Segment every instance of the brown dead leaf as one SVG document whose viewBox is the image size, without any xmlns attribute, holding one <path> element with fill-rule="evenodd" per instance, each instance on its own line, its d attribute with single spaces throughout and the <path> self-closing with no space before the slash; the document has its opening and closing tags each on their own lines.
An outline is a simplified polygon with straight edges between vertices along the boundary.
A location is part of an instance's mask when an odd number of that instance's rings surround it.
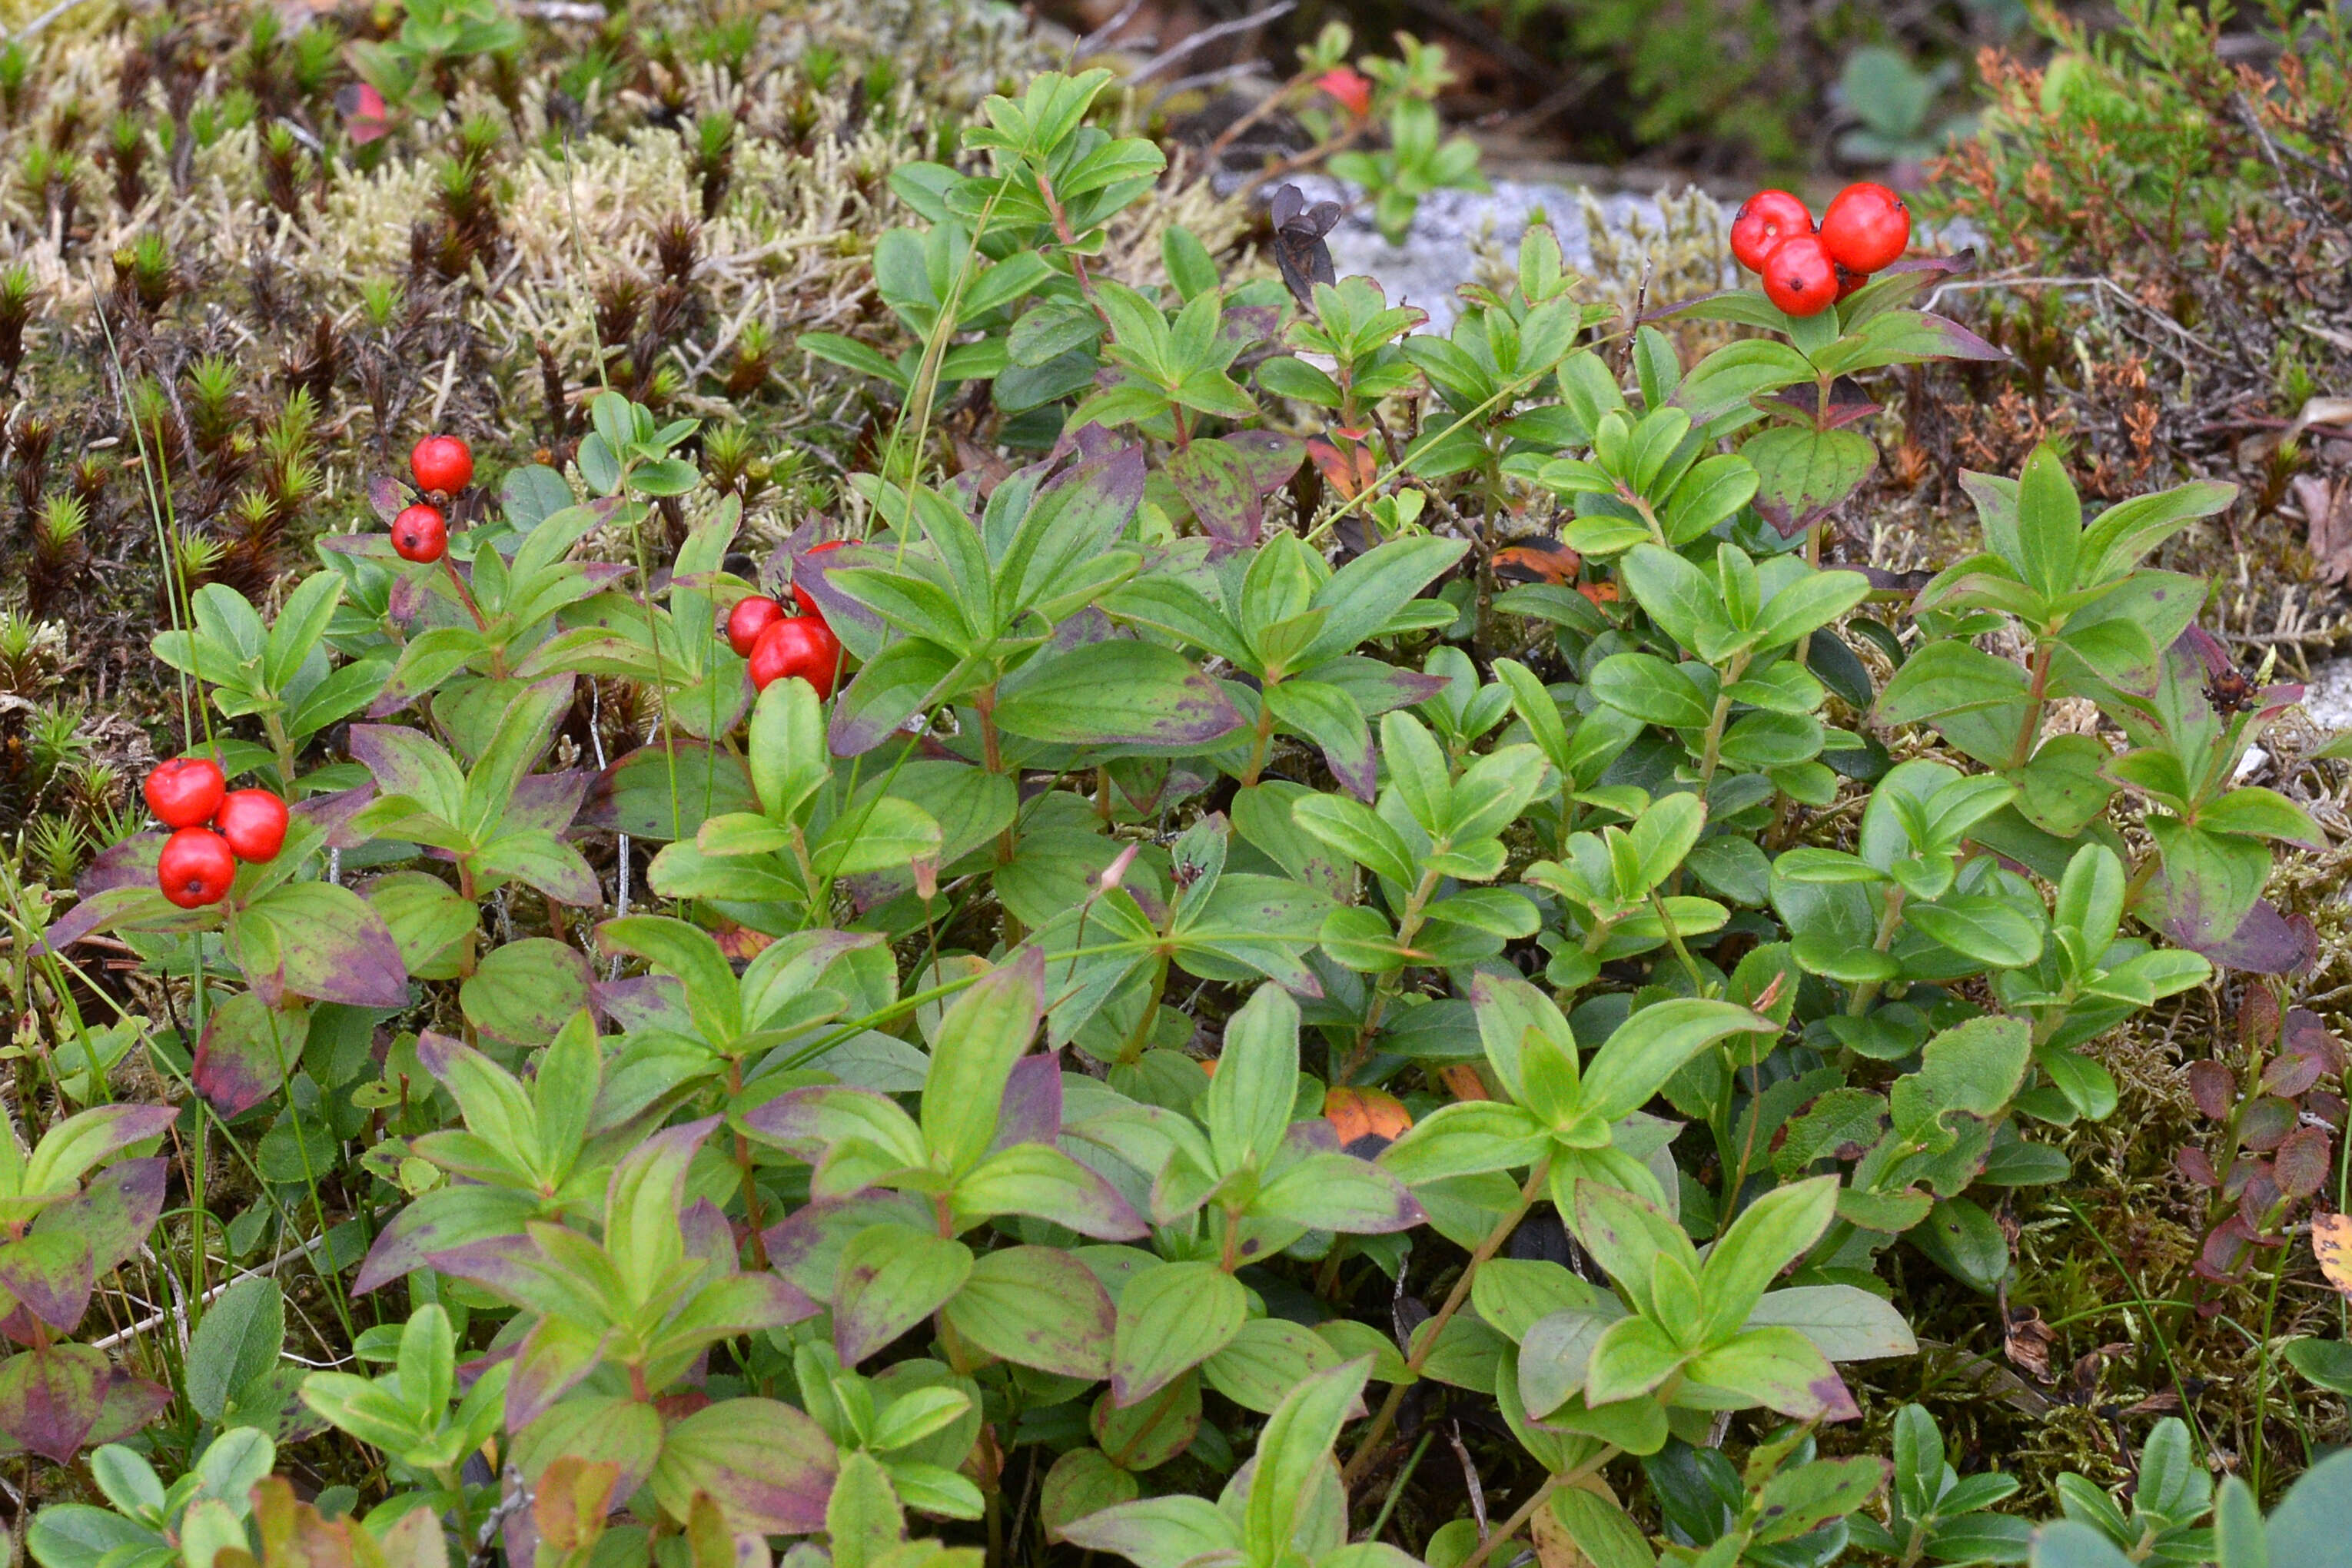
<svg viewBox="0 0 2352 1568">
<path fill-rule="evenodd" d="M 2010 1310 L 2004 1336 L 2004 1356 L 2011 1364 L 2040 1382 L 2050 1382 L 2050 1352 L 2055 1335 L 2036 1308 L 2023 1307 Z"/>
<path fill-rule="evenodd" d="M 2299 475 L 2290 482 L 2290 494 L 2306 523 L 2308 545 L 2322 580 L 2336 584 L 2352 578 L 2352 477 L 2330 480 L 2313 475 Z"/>
</svg>

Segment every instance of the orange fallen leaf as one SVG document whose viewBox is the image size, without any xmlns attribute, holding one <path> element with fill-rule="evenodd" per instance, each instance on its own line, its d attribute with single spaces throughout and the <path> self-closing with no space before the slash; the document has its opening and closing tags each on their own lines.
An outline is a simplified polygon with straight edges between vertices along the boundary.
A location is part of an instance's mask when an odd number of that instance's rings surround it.
<svg viewBox="0 0 2352 1568">
<path fill-rule="evenodd" d="M 1344 1086 L 1328 1090 L 1323 1115 L 1337 1131 L 1344 1150 L 1365 1158 L 1374 1157 L 1412 1125 L 1411 1114 L 1398 1098 L 1378 1089 L 1360 1089 Z"/>
<path fill-rule="evenodd" d="M 2323 1273 L 2331 1284 L 2347 1298 L 2352 1298 L 2352 1216 L 2342 1213 L 2315 1215 L 2313 1222 L 2311 1244 Z"/>
<path fill-rule="evenodd" d="M 1440 1072 L 1440 1078 L 1457 1100 L 1487 1100 L 1493 1099 L 1474 1063 L 1459 1062 L 1444 1068 Z"/>
</svg>

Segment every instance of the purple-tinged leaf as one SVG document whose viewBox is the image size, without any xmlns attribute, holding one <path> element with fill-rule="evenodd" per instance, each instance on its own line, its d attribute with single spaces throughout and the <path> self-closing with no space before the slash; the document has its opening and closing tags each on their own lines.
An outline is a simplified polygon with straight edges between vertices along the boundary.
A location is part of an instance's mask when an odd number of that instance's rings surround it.
<svg viewBox="0 0 2352 1568">
<path fill-rule="evenodd" d="M 875 1091 L 834 1085 L 820 1085 L 788 1091 L 743 1113 L 740 1125 L 754 1136 L 798 1158 L 813 1162 L 821 1159 L 836 1143 L 856 1138 L 913 1162 L 919 1158 L 919 1132 L 912 1120 L 888 1097 Z"/>
<path fill-rule="evenodd" d="M 844 1364 L 853 1367 L 885 1347 L 942 1306 L 961 1288 L 973 1267 L 973 1255 L 967 1246 L 924 1228 L 891 1223 L 868 1226 L 851 1237 L 843 1252 L 833 1302 L 835 1346 Z"/>
<path fill-rule="evenodd" d="M 527 1333 L 519 1347 L 506 1389 L 505 1417 L 509 1432 L 519 1432 L 537 1421 L 596 1369 L 614 1331 L 588 1329 L 562 1317 L 545 1316 Z"/>
<path fill-rule="evenodd" d="M 842 1253 L 851 1237 L 873 1225 L 894 1224 L 919 1226 L 937 1223 L 929 1205 L 919 1199 L 895 1194 L 871 1192 L 846 1198 L 813 1200 L 762 1234 L 762 1242 L 773 1269 L 802 1290 L 819 1300 L 829 1300 L 835 1295 Z"/>
<path fill-rule="evenodd" d="M 290 807 L 289 816 L 317 826 L 322 833 L 321 846 L 331 848 L 352 849 L 369 841 L 369 834 L 350 832 L 347 826 L 352 817 L 376 796 L 377 784 L 372 780 L 351 789 L 307 797 Z"/>
<path fill-rule="evenodd" d="M 2201 953 L 2218 965 L 2255 973 L 2294 974 L 2304 972 L 2317 956 L 2317 935 L 2307 916 L 2284 914 L 2266 900 L 2257 899 L 2228 931 L 2218 931 L 2207 902 L 2204 884 L 2194 876 L 2171 877 L 2167 870 L 2152 880 L 2148 903 L 2156 927 L 2174 943 Z"/>
<path fill-rule="evenodd" d="M 596 774 L 586 771 L 575 770 L 550 773 L 530 774 L 519 780 L 512 792 L 500 827 L 507 833 L 535 830 L 561 834 L 571 826 Z"/>
<path fill-rule="evenodd" d="M 170 1405 L 172 1397 L 169 1388 L 118 1368 L 110 1370 L 101 1386 L 101 1407 L 97 1419 L 84 1435 L 84 1443 L 91 1447 L 121 1441 L 151 1426 Z"/>
<path fill-rule="evenodd" d="M 728 1276 L 707 1284 L 691 1299 L 682 1314 L 666 1328 L 668 1334 L 690 1333 L 707 1339 L 729 1338 L 784 1328 L 817 1315 L 820 1304 L 780 1276 L 771 1273 L 746 1273 Z"/>
<path fill-rule="evenodd" d="M 1793 426 L 1776 426 L 1747 439 L 1740 451 L 1757 469 L 1759 487 L 1754 501 L 1757 511 L 1785 538 L 1798 535 L 1832 512 L 1861 486 L 1876 461 L 1876 447 L 1865 436 L 1845 429 L 1811 430 Z"/>
<path fill-rule="evenodd" d="M 370 1008 L 402 1007 L 408 1003 L 408 978 L 396 942 L 382 916 L 350 889 L 320 881 L 297 881 L 274 888 L 244 907 L 233 933 L 232 955 L 256 993 L 273 1002 L 289 995 Z"/>
<path fill-rule="evenodd" d="M 1023 1058 L 1014 1064 L 1003 1098 L 992 1151 L 1027 1142 L 1051 1144 L 1060 1136 L 1063 1100 L 1060 1057 L 1055 1051 Z"/>
<path fill-rule="evenodd" d="M 67 1342 L 29 1350 L 0 1364 L 0 1451 L 27 1450 L 62 1465 L 69 1465 L 101 1416 L 113 1373 L 103 1353 L 88 1346 Z"/>
<path fill-rule="evenodd" d="M 366 494 L 370 506 L 381 521 L 390 524 L 407 505 L 404 490 L 393 476 L 380 473 L 371 477 L 366 483 Z"/>
<path fill-rule="evenodd" d="M 1023 1143 L 992 1153 L 957 1182 L 951 1199 L 951 1215 L 960 1228 L 1004 1215 L 1024 1215 L 1057 1224 L 1100 1241 L 1129 1241 L 1147 1236 L 1150 1226 L 1108 1180 L 1058 1148 L 1038 1143 Z"/>
<path fill-rule="evenodd" d="M 121 888 L 154 888 L 160 852 L 169 835 L 161 832 L 139 833 L 99 853 L 76 879 L 76 892 L 86 900 L 102 892 Z"/>
<path fill-rule="evenodd" d="M 166 1192 L 168 1160 L 163 1155 L 121 1161 L 89 1177 L 80 1192 L 45 1208 L 33 1223 L 32 1232 L 65 1231 L 88 1238 L 93 1268 L 100 1274 L 135 1255 L 160 1215 Z"/>
<path fill-rule="evenodd" d="M 838 758 L 860 755 L 898 734 L 902 725 L 916 713 L 944 700 L 960 688 L 958 660 L 940 646 L 923 638 L 903 638 L 887 645 L 868 659 L 846 689 L 836 695 L 828 731 L 828 746 Z"/>
<path fill-rule="evenodd" d="M 95 1279 L 90 1245 L 85 1237 L 52 1229 L 0 1244 L 0 1291 L 14 1296 L 29 1312 L 58 1331 L 69 1333 L 79 1325 L 90 1296 Z"/>
<path fill-rule="evenodd" d="M 1404 669 L 1365 656 L 1349 654 L 1325 660 L 1300 673 L 1303 677 L 1346 691 L 1365 719 L 1374 719 L 1393 710 L 1418 704 L 1447 689 L 1448 679 Z"/>
<path fill-rule="evenodd" d="M 513 1461 L 526 1485 L 545 1488 L 541 1494 L 561 1489 L 561 1473 L 551 1474 L 549 1468 L 567 1458 L 576 1465 L 610 1464 L 615 1472 L 607 1496 L 614 1504 L 625 1502 L 640 1486 L 658 1458 L 664 1429 L 662 1413 L 655 1405 L 630 1400 L 625 1395 L 590 1394 L 555 1404 L 517 1434 L 513 1446 Z M 341 1568 L 336 1564 L 319 1564 L 315 1568 Z"/>
<path fill-rule="evenodd" d="M 732 1228 L 722 1211 L 708 1198 L 700 1198 L 679 1213 L 679 1226 L 687 1258 L 705 1264 L 713 1278 L 735 1273 L 740 1266 L 737 1246 Z"/>
<path fill-rule="evenodd" d="M 180 912 L 165 900 L 152 883 L 146 886 L 118 887 L 83 897 L 79 903 L 47 929 L 43 937 L 44 948 L 60 955 L 84 938 L 108 929 L 142 930 L 194 929 L 215 923 L 216 917 L 208 918 L 209 911 Z"/>
<path fill-rule="evenodd" d="M 1870 397 L 1853 378 L 1842 375 L 1833 381 L 1827 408 L 1822 407 L 1817 386 L 1811 384 L 1780 388 L 1764 400 L 1781 406 L 1797 415 L 1806 424 L 1817 429 L 1839 429 L 1863 421 L 1880 412 L 1883 406 Z"/>
<path fill-rule="evenodd" d="M 718 1402 L 682 1419 L 668 1429 L 648 1482 L 658 1502 L 674 1517 L 686 1518 L 696 1492 L 705 1493 L 719 1503 L 731 1527 L 764 1534 L 811 1534 L 822 1530 L 839 1463 L 834 1443 L 812 1418 L 790 1405 L 766 1398 L 744 1397 Z"/>
<path fill-rule="evenodd" d="M 1267 432 L 1244 432 L 1218 440 L 1198 440 L 1171 457 L 1164 472 L 1213 541 L 1212 559 L 1256 543 L 1260 535 L 1267 494 L 1287 481 L 1306 455 L 1304 444 L 1296 437 Z"/>
<path fill-rule="evenodd" d="M 353 1293 L 364 1293 L 396 1280 L 469 1245 L 501 1237 L 521 1237 L 523 1225 L 537 1210 L 531 1195 L 514 1190 L 471 1184 L 461 1184 L 434 1190 L 406 1204 L 377 1237 L 352 1284 Z"/>
<path fill-rule="evenodd" d="M 307 1036 L 307 1011 L 298 1004 L 288 1012 L 270 1007 L 257 992 L 234 995 L 215 1006 L 201 1035 L 191 1071 L 194 1087 L 224 1120 L 236 1118 L 278 1093 L 300 1058 Z"/>
<path fill-rule="evenodd" d="M 593 782 L 572 826 L 582 829 L 616 831 L 652 841 L 692 840 L 706 816 L 761 810 L 743 759 L 703 742 L 682 738 L 640 749 L 616 760 Z"/>
<path fill-rule="evenodd" d="M 610 981 L 593 979 L 590 987 L 593 1005 L 606 1020 L 623 1032 L 664 1031 L 693 1037 L 695 1028 L 681 984 L 673 975 L 647 974 Z"/>
<path fill-rule="evenodd" d="M 835 569 L 888 569 L 898 564 L 896 552 L 857 543 L 848 543 L 819 552 L 797 545 L 790 554 L 793 586 L 815 601 L 829 625 L 838 627 L 845 626 L 863 631 L 869 638 L 878 641 L 886 633 L 885 623 L 869 608 L 830 583 L 829 574 Z"/>
<path fill-rule="evenodd" d="M 572 1304 L 566 1289 L 570 1278 L 552 1269 L 545 1254 L 532 1235 L 504 1234 L 434 1253 L 433 1265 L 439 1271 L 477 1285 L 513 1303 L 543 1311 Z"/>
<path fill-rule="evenodd" d="M 1000 699 L 995 717 L 1000 729 L 1026 739 L 1078 746 L 1206 746 L 1240 727 L 1240 715 L 1220 685 L 1172 649 L 1124 637 L 1031 662 Z"/>
</svg>

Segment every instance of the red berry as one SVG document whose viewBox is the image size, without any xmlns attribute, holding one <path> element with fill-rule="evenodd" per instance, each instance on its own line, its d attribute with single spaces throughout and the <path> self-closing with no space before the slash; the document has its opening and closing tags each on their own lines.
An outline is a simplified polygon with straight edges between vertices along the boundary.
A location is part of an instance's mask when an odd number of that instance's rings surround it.
<svg viewBox="0 0 2352 1568">
<path fill-rule="evenodd" d="M 799 583 L 797 570 L 792 592 L 803 616 L 813 616 L 824 620 L 823 611 L 819 604 Z M 814 546 L 803 554 L 802 560 L 839 549 L 845 542 L 834 541 Z"/>
<path fill-rule="evenodd" d="M 1820 236 L 1833 261 L 1855 272 L 1868 275 L 1902 258 L 1910 238 L 1910 218 L 1902 196 L 1885 185 L 1865 182 L 1848 186 L 1829 204 L 1821 224 Z"/>
<path fill-rule="evenodd" d="M 226 787 L 225 775 L 217 763 L 207 757 L 180 757 L 162 763 L 149 774 L 142 786 L 143 796 L 156 818 L 165 826 L 176 829 L 193 827 L 210 820 L 222 803 Z"/>
<path fill-rule="evenodd" d="M 395 551 L 403 559 L 418 563 L 431 563 L 441 559 L 446 549 L 446 530 L 442 512 L 429 505 L 419 503 L 404 508 L 394 520 L 390 532 Z"/>
<path fill-rule="evenodd" d="M 776 679 L 793 676 L 810 682 L 821 700 L 831 696 L 841 656 L 841 644 L 827 624 L 814 616 L 777 620 L 762 633 L 750 658 L 750 676 L 756 689 L 763 689 Z"/>
<path fill-rule="evenodd" d="M 730 612 L 726 625 L 726 633 L 730 645 L 739 657 L 749 658 L 763 632 L 785 616 L 782 607 L 775 599 L 765 596 L 751 596 L 738 602 Z"/>
<path fill-rule="evenodd" d="M 236 859 L 227 842 L 221 836 L 204 826 L 183 826 L 173 834 L 160 852 L 157 868 L 159 888 L 168 900 L 182 909 L 195 909 L 216 903 L 226 895 L 236 875 Z"/>
<path fill-rule="evenodd" d="M 239 860 L 263 864 L 275 858 L 282 846 L 289 826 L 289 808 L 279 797 L 265 789 L 250 788 L 231 792 L 225 797 L 214 819 L 214 826 Z"/>
<path fill-rule="evenodd" d="M 1835 298 L 1839 302 L 1843 301 L 1871 281 L 1871 275 L 1864 273 L 1853 271 L 1840 265 L 1837 268 L 1838 287 Z"/>
<path fill-rule="evenodd" d="M 1804 318 L 1818 314 L 1832 303 L 1838 288 L 1837 269 L 1820 237 L 1805 234 L 1784 239 L 1768 255 L 1761 275 L 1764 290 L 1771 302 L 1791 317 Z"/>
<path fill-rule="evenodd" d="M 1775 189 L 1758 192 L 1744 204 L 1736 216 L 1730 230 L 1730 246 L 1737 260 L 1751 271 L 1762 271 L 1765 259 L 1781 239 L 1813 231 L 1812 216 L 1803 202 L 1788 192 Z"/>
<path fill-rule="evenodd" d="M 419 487 L 425 491 L 454 495 L 472 482 L 473 462 L 467 444 L 458 437 L 436 434 L 420 440 L 412 450 L 412 472 Z"/>
</svg>

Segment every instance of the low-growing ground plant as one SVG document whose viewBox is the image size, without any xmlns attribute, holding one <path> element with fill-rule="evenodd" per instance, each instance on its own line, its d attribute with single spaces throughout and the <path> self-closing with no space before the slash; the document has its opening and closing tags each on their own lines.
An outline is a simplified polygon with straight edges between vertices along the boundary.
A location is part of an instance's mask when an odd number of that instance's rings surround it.
<svg viewBox="0 0 2352 1568">
<path fill-rule="evenodd" d="M 876 243 L 872 283 L 902 340 L 808 333 L 797 349 L 887 385 L 895 401 L 836 499 L 761 558 L 707 426 L 636 379 L 590 395 L 561 453 L 503 453 L 496 494 L 439 438 L 364 488 L 377 528 L 328 533 L 288 584 L 183 582 L 152 652 L 186 682 L 181 751 L 150 776 L 159 822 L 110 837 L 73 887 L 16 900 L 9 952 L 59 1021 L 15 1084 L 29 1152 L 0 1138 L 1 1436 L 72 1472 L 22 1531 L 43 1568 L 357 1564 L 1002 1564 L 1073 1552 L 1181 1564 L 1756 1563 L 2182 1561 L 2318 1568 L 2345 1539 L 2344 1459 L 2262 1458 L 2281 1245 L 2341 1162 L 2343 1047 L 2291 997 L 2315 931 L 2263 898 L 2276 853 L 2326 843 L 2313 815 L 2242 768 L 2299 690 L 2255 680 L 2199 624 L 2206 584 L 2150 563 L 2232 492 L 2193 481 L 2087 510 L 2056 450 L 1967 480 L 1979 537 L 1924 583 L 1839 563 L 1828 534 L 1880 459 L 1867 429 L 1891 373 L 2002 352 L 1922 302 L 1968 258 L 1875 259 L 1785 312 L 1766 279 L 1641 320 L 1590 300 L 1540 225 L 1439 337 L 1364 278 L 1334 279 L 1313 210 L 1284 199 L 1277 278 L 1245 275 L 1181 224 L 1115 267 L 1106 239 L 1164 174 L 1155 145 L 1115 132 L 1108 71 L 1042 74 L 887 184 L 911 216 Z M 1922 1325 L 2000 1311 L 2030 1279 L 2020 1214 L 2074 1174 L 2068 1135 L 2117 1116 L 2123 1091 L 2096 1043 L 2175 996 L 2243 994 L 2239 1055 L 2191 1077 L 2212 1135 L 2179 1167 L 2211 1194 L 2200 1301 L 2133 1305 L 2156 1346 L 2199 1306 L 2263 1322 L 2242 1475 L 2211 1487 L 2221 1437 L 2169 1417 L 2147 1436 L 2128 1510 L 2077 1473 L 2020 1507 L 1994 1454 L 1952 1447 L 1925 1403 L 1951 1363 Z M 356 62 L 377 121 L 434 117 L 467 63 L 511 47 L 499 16 L 419 9 Z M 88 1334 L 92 1293 L 163 1223 L 181 1238 L 157 1321 Z M 176 1012 L 163 1026 L 113 1004 L 96 954 L 126 954 Z M 1400 1508 L 1441 1439 L 1461 1459 L 1463 1506 Z M 282 1362 L 288 1309 L 332 1321 L 332 1365 Z M 1694 320 L 1739 333 L 1687 363 L 1674 333 Z M 2322 1387 L 2343 1368 L 2307 1336 L 2289 1360 Z M 252 1200 L 221 1226 L 208 1181 Z"/>
</svg>

